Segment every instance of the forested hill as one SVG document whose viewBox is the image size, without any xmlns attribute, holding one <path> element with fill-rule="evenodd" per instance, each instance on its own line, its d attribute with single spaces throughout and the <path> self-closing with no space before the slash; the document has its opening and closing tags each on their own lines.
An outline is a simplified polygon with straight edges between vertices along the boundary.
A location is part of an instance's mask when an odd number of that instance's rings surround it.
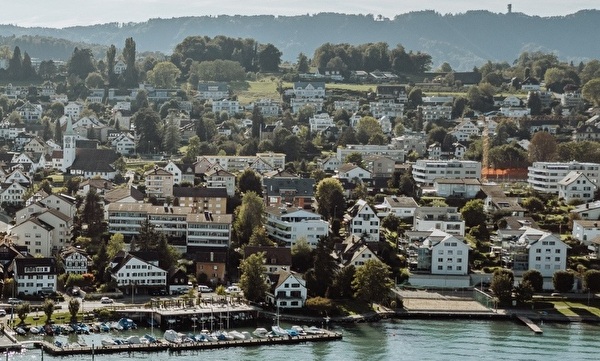
<svg viewBox="0 0 600 361">
<path fill-rule="evenodd" d="M 470 70 L 474 66 L 481 66 L 486 60 L 512 62 L 523 51 L 555 52 L 561 60 L 571 60 L 577 63 L 581 60 L 600 57 L 600 34 L 597 30 L 600 19 L 600 10 L 588 10 L 561 17 L 535 17 L 518 13 L 498 14 L 485 11 L 475 11 L 454 15 L 442 15 L 432 11 L 413 12 L 397 16 L 393 19 L 377 21 L 370 15 L 349 15 L 330 13 L 296 16 L 249 16 L 187 17 L 167 19 L 152 19 L 144 23 L 108 24 L 72 27 L 62 29 L 44 28 L 26 28 L 9 25 L 0 25 L 0 36 L 37 35 L 101 45 L 123 44 L 127 37 L 133 37 L 136 42 L 138 51 L 159 51 L 170 54 L 176 44 L 189 35 L 226 36 L 233 37 L 252 38 L 263 44 L 272 43 L 283 52 L 283 59 L 294 61 L 301 51 L 311 57 L 316 48 L 326 42 L 358 44 L 383 41 L 394 47 L 399 44 L 412 51 L 423 51 L 432 55 L 435 67 L 445 61 L 457 70 Z M 27 46 L 22 44 L 32 57 L 49 57 Z M 70 56 L 72 49 L 64 54 L 64 60 Z"/>
</svg>

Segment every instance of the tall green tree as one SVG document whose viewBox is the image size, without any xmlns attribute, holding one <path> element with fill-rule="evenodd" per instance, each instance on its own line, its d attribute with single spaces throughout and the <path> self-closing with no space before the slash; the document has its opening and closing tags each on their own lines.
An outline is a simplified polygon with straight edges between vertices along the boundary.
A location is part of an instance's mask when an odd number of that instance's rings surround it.
<svg viewBox="0 0 600 361">
<path fill-rule="evenodd" d="M 25 80 L 30 80 L 35 79 L 37 75 L 31 59 L 28 53 L 24 51 L 22 66 L 22 79 Z"/>
<path fill-rule="evenodd" d="M 535 133 L 531 140 L 528 150 L 529 158 L 530 162 L 545 162 L 552 161 L 556 160 L 557 156 L 557 142 L 555 137 L 551 134 L 544 131 L 540 131 Z"/>
<path fill-rule="evenodd" d="M 172 63 L 168 61 L 163 61 L 155 65 L 154 68 L 147 73 L 147 80 L 151 83 L 158 88 L 162 88 L 171 89 L 175 87 L 177 78 L 181 75 L 181 71 Z"/>
<path fill-rule="evenodd" d="M 123 234 L 119 233 L 114 233 L 116 234 L 111 235 L 107 245 L 107 255 L 109 259 L 113 259 L 116 255 L 119 252 L 125 249 L 125 245 L 124 238 Z"/>
<path fill-rule="evenodd" d="M 161 119 L 158 113 L 149 107 L 147 107 L 139 110 L 134 114 L 132 118 L 137 134 L 139 137 L 138 146 L 138 150 L 142 152 L 149 153 L 160 147 L 161 143 L 160 130 Z"/>
<path fill-rule="evenodd" d="M 282 52 L 273 45 L 269 43 L 268 45 L 262 46 L 258 53 L 258 63 L 259 67 L 262 72 L 278 72 L 281 61 Z"/>
<path fill-rule="evenodd" d="M 370 307 L 375 302 L 381 302 L 387 299 L 391 288 L 393 286 L 393 282 L 390 277 L 391 273 L 389 266 L 378 260 L 374 259 L 369 259 L 360 267 L 356 271 L 352 285 L 355 292 L 355 297 L 363 300 L 369 303 Z"/>
<path fill-rule="evenodd" d="M 75 75 L 81 79 L 86 79 L 89 73 L 93 72 L 96 70 L 93 59 L 93 55 L 91 49 L 80 49 L 76 47 L 67 65 L 67 70 L 70 75 Z"/>
<path fill-rule="evenodd" d="M 77 315 L 79 311 L 80 307 L 80 301 L 76 298 L 71 298 L 68 303 L 68 310 L 71 316 L 71 322 L 76 322 L 77 320 Z"/>
<path fill-rule="evenodd" d="M 478 199 L 474 199 L 469 201 L 460 210 L 462 217 L 465 221 L 465 226 L 470 227 L 481 225 L 486 226 L 486 214 L 484 210 L 484 204 L 482 200 Z"/>
<path fill-rule="evenodd" d="M 588 270 L 584 273 L 583 277 L 584 283 L 584 287 L 590 292 L 594 294 L 600 291 L 600 271 L 598 270 Z"/>
<path fill-rule="evenodd" d="M 106 53 L 106 63 L 107 69 L 106 67 L 108 83 L 109 87 L 115 87 L 117 83 L 117 77 L 114 71 L 115 66 L 116 62 L 116 48 L 114 44 L 111 44 Z"/>
<path fill-rule="evenodd" d="M 144 220 L 141 224 L 139 230 L 139 235 L 136 241 L 137 250 L 144 251 L 152 251 L 156 250 L 160 239 L 160 234 L 153 225 L 148 220 Z"/>
<path fill-rule="evenodd" d="M 255 138 L 259 138 L 262 127 L 264 123 L 264 119 L 259 107 L 254 107 L 251 120 L 252 120 L 252 137 Z"/>
<path fill-rule="evenodd" d="M 535 269 L 533 269 L 525 272 L 522 276 L 522 280 L 523 282 L 527 281 L 528 282 L 532 285 L 534 292 L 542 292 L 543 290 L 543 277 L 539 271 Z"/>
<path fill-rule="evenodd" d="M 295 241 L 292 245 L 291 249 L 292 261 L 292 269 L 300 273 L 305 273 L 311 266 L 313 262 L 312 257 L 312 249 L 310 245 L 307 241 L 305 237 L 301 237 Z"/>
<path fill-rule="evenodd" d="M 514 286 L 514 276 L 512 270 L 502 269 L 496 269 L 493 274 L 491 283 L 490 288 L 501 304 L 509 304 L 512 299 L 512 294 Z"/>
<path fill-rule="evenodd" d="M 297 61 L 297 69 L 298 73 L 307 73 L 309 70 L 309 64 L 308 59 L 306 55 L 302 53 L 301 52 L 298 56 Z"/>
<path fill-rule="evenodd" d="M 242 203 L 235 211 L 234 216 L 233 230 L 238 245 L 241 246 L 248 243 L 254 229 L 263 226 L 263 215 L 265 207 L 264 203 L 261 197 L 254 192 L 250 191 L 243 194 Z"/>
<path fill-rule="evenodd" d="M 553 285 L 556 291 L 561 292 L 568 292 L 573 289 L 574 281 L 574 274 L 571 272 L 563 270 L 558 270 L 553 275 Z"/>
<path fill-rule="evenodd" d="M 313 296 L 329 297 L 328 296 L 329 291 L 333 284 L 335 273 L 337 266 L 332 254 L 333 248 L 333 244 L 328 237 L 322 237 L 317 244 L 317 246 L 314 252 L 314 263 L 312 268 L 308 270 L 306 276 L 308 293 Z"/>
<path fill-rule="evenodd" d="M 15 47 L 8 65 L 7 71 L 9 79 L 18 80 L 22 80 L 22 57 L 20 48 L 16 45 Z"/>
<path fill-rule="evenodd" d="M 53 303 L 55 302 L 50 299 L 46 299 L 43 304 L 42 307 L 43 311 L 46 316 L 46 324 L 50 324 L 51 322 L 51 318 L 53 314 L 55 309 L 55 304 Z"/>
<path fill-rule="evenodd" d="M 168 118 L 164 128 L 163 143 L 163 150 L 171 154 L 176 154 L 178 151 L 181 144 L 181 135 L 177 124 L 174 119 Z"/>
<path fill-rule="evenodd" d="M 132 37 L 126 39 L 125 44 L 123 51 L 123 58 L 126 65 L 126 69 L 123 73 L 124 85 L 129 88 L 134 87 L 138 85 L 138 79 L 139 75 L 136 66 L 136 44 Z"/>
<path fill-rule="evenodd" d="M 96 192 L 92 187 L 88 192 L 83 203 L 83 207 L 80 213 L 81 225 L 87 225 L 87 230 L 86 227 L 82 227 L 86 232 L 83 234 L 97 241 L 105 230 L 104 213 L 100 196 Z"/>
<path fill-rule="evenodd" d="M 339 180 L 332 178 L 325 178 L 318 183 L 316 188 L 315 197 L 318 207 L 318 212 L 327 220 L 334 218 L 340 218 L 344 212 L 346 207 L 342 185 Z"/>
<path fill-rule="evenodd" d="M 241 262 L 240 267 L 241 274 L 240 281 L 240 287 L 243 292 L 246 299 L 257 302 L 264 300 L 266 292 L 269 289 L 264 276 L 266 270 L 265 265 L 265 256 L 264 252 L 259 252 L 249 256 Z"/>
<path fill-rule="evenodd" d="M 163 269 L 169 269 L 172 267 L 177 265 L 177 261 L 181 256 L 179 252 L 171 245 L 169 244 L 166 236 L 163 232 L 158 235 L 158 241 L 154 250 L 156 251 L 159 257 L 159 266 Z"/>
<path fill-rule="evenodd" d="M 589 81 L 583 86 L 582 93 L 583 97 L 587 100 L 593 103 L 597 106 L 600 106 L 600 78 L 596 78 Z"/>
<path fill-rule="evenodd" d="M 239 175 L 238 180 L 238 188 L 240 193 L 244 194 L 250 191 L 255 193 L 260 196 L 262 196 L 262 181 L 260 175 L 251 168 L 247 168 Z"/>
</svg>

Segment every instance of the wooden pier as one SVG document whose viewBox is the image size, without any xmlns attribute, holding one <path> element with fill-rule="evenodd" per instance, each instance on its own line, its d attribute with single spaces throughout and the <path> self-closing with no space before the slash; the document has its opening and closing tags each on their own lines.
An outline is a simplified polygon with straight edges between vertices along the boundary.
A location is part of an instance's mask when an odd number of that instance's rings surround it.
<svg viewBox="0 0 600 361">
<path fill-rule="evenodd" d="M 86 354 L 104 354 L 140 352 L 158 352 L 162 351 L 177 352 L 191 350 L 206 350 L 231 347 L 247 347 L 267 345 L 281 345 L 296 344 L 306 342 L 316 342 L 340 340 L 343 338 L 341 333 L 328 332 L 320 335 L 310 335 L 287 337 L 278 337 L 263 339 L 236 340 L 230 341 L 173 343 L 163 341 L 150 344 L 131 344 L 102 346 L 74 346 L 58 347 L 46 341 L 33 341 L 34 346 L 42 349 L 47 353 L 54 356 L 62 356 Z"/>
<path fill-rule="evenodd" d="M 534 332 L 537 334 L 542 334 L 543 332 L 543 330 L 532 321 L 528 318 L 524 316 L 518 315 L 517 318 L 527 326 Z"/>
</svg>

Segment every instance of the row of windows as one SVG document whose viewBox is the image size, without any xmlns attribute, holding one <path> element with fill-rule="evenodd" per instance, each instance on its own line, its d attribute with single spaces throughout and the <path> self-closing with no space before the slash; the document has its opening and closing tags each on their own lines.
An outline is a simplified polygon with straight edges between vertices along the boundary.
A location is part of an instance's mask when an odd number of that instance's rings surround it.
<svg viewBox="0 0 600 361">
<path fill-rule="evenodd" d="M 446 265 L 446 270 L 451 271 L 453 270 L 453 266 L 452 265 L 448 265 L 447 267 Z M 456 266 L 455 269 L 457 271 L 462 271 L 462 266 Z M 440 265 L 438 265 L 438 270 L 443 270 L 444 268 L 444 266 Z"/>
</svg>

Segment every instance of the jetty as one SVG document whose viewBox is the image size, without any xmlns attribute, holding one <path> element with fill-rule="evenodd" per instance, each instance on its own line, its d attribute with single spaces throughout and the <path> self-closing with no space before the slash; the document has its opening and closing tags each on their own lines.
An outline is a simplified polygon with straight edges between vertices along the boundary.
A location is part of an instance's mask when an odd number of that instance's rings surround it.
<svg viewBox="0 0 600 361">
<path fill-rule="evenodd" d="M 307 335 L 284 337 L 277 337 L 262 339 L 255 338 L 244 340 L 220 341 L 173 343 L 162 341 L 149 344 L 130 344 L 102 346 L 68 346 L 60 347 L 45 341 L 30 341 L 35 347 L 40 348 L 46 353 L 55 356 L 63 356 L 89 354 L 89 355 L 140 352 L 159 352 L 163 351 L 176 352 L 191 350 L 206 350 L 233 347 L 247 347 L 267 345 L 285 345 L 302 343 L 307 342 L 318 342 L 340 340 L 342 339 L 342 333 L 325 331 L 325 333 L 317 335 Z"/>
<path fill-rule="evenodd" d="M 542 334 L 543 332 L 543 330 L 527 317 L 521 315 L 517 315 L 517 318 L 527 326 L 534 332 L 537 334 Z"/>
</svg>

